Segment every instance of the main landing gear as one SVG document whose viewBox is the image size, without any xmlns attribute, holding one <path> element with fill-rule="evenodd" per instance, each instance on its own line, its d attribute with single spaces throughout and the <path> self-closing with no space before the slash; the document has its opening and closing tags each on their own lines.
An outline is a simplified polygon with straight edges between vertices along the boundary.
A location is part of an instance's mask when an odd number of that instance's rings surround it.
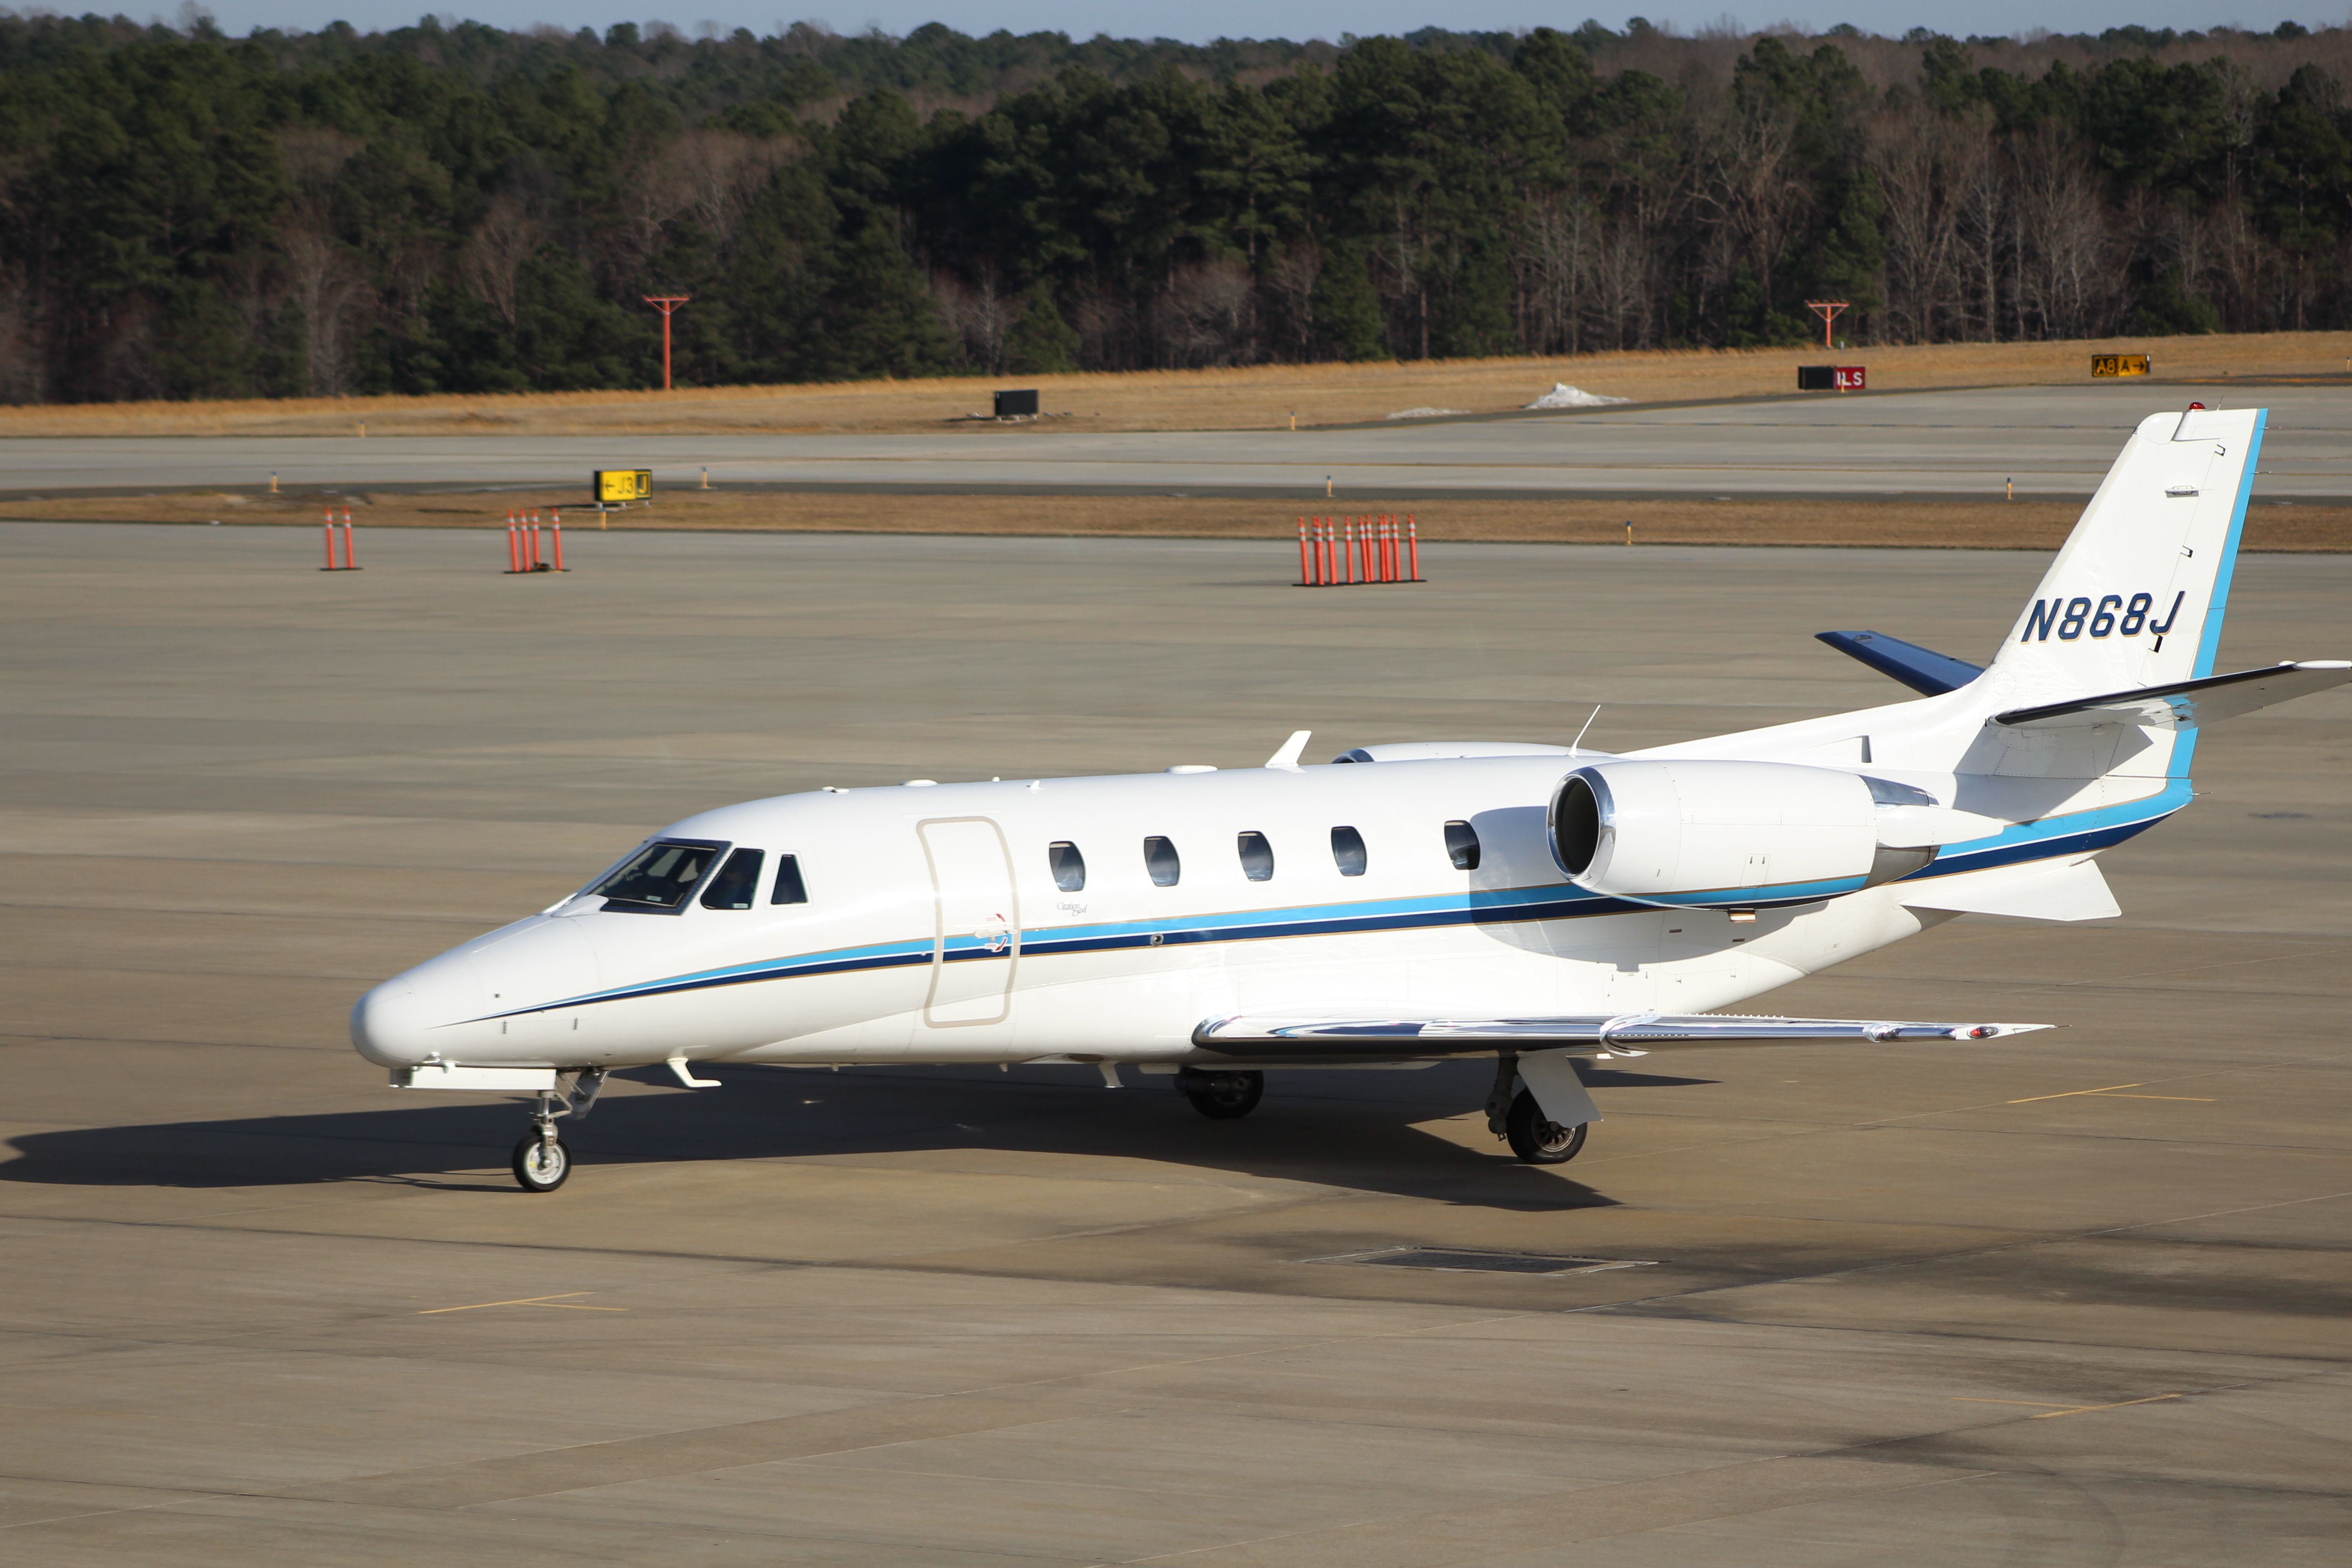
<svg viewBox="0 0 2352 1568">
<path fill-rule="evenodd" d="M 1563 1163 L 1574 1159 L 1585 1144 L 1588 1124 L 1567 1127 L 1547 1120 L 1531 1092 L 1522 1089 L 1516 1095 L 1507 1114 L 1506 1137 L 1515 1155 L 1530 1164 L 1544 1165 Z"/>
<path fill-rule="evenodd" d="M 1548 1120 L 1531 1090 L 1518 1087 L 1518 1058 L 1508 1052 L 1498 1055 L 1496 1077 L 1486 1104 L 1489 1131 L 1507 1140 L 1514 1154 L 1528 1164 L 1544 1165 L 1564 1163 L 1575 1158 L 1585 1143 L 1589 1124 L 1568 1126 Z"/>
<path fill-rule="evenodd" d="M 1264 1093 L 1264 1073 L 1257 1071 L 1207 1071 L 1185 1067 L 1176 1074 L 1176 1086 L 1200 1113 L 1215 1121 L 1243 1118 L 1256 1107 Z"/>
<path fill-rule="evenodd" d="M 514 1147 L 511 1167 L 519 1184 L 529 1193 L 551 1193 L 563 1184 L 574 1164 L 570 1149 L 556 1129 L 556 1120 L 569 1115 L 583 1120 L 590 1113 L 605 1076 L 603 1068 L 592 1068 L 580 1071 L 569 1088 L 560 1092 L 541 1092 L 531 1118 L 533 1128 Z"/>
</svg>

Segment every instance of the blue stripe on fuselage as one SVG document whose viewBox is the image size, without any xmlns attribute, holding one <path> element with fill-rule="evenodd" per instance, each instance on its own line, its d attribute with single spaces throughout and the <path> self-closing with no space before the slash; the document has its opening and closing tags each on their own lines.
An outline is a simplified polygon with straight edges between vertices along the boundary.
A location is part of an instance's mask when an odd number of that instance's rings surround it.
<svg viewBox="0 0 2352 1568">
<path fill-rule="evenodd" d="M 1018 955 L 1035 958 L 1192 943 L 1239 942 L 1599 917 L 1659 907 L 1596 895 L 1567 884 L 1265 911 L 1232 911 L 1155 921 L 1051 928 L 1022 936 Z M 2159 795 L 2138 801 L 2012 826 L 1985 839 L 1957 846 L 1904 880 L 1918 880 L 2104 849 L 2145 831 L 2189 803 L 2192 792 L 2186 779 L 2174 779 Z M 500 1017 L 695 990 L 816 975 L 929 964 L 935 943 L 923 940 L 853 947 L 697 972 L 486 1016 Z M 1790 884 L 1754 889 L 1742 904 L 1762 909 L 1812 902 L 1856 889 L 1859 879 L 1831 883 Z M 974 937 L 950 938 L 942 958 L 950 963 L 1003 955 Z"/>
</svg>

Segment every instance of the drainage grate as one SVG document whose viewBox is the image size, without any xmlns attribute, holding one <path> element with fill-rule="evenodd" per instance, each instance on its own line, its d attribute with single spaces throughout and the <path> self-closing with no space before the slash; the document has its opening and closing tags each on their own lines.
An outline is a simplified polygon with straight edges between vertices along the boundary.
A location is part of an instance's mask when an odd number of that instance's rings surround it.
<svg viewBox="0 0 2352 1568">
<path fill-rule="evenodd" d="M 1302 1260 L 1320 1264 L 1356 1264 L 1433 1270 L 1557 1276 L 1656 1266 L 1657 1260 L 1633 1260 L 1452 1248 L 1402 1247 Z"/>
</svg>

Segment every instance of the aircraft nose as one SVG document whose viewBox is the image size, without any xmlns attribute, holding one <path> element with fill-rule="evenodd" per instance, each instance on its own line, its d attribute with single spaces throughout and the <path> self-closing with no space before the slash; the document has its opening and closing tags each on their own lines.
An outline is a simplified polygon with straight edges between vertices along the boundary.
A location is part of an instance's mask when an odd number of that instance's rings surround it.
<svg viewBox="0 0 2352 1568">
<path fill-rule="evenodd" d="M 353 1047 L 368 1061 L 389 1068 L 416 1065 L 450 1047 L 450 1026 L 484 1011 L 478 980 L 461 956 L 445 954 L 372 988 L 354 1005 L 349 1024 Z"/>
<path fill-rule="evenodd" d="M 354 1048 L 368 1061 L 387 1068 L 412 1066 L 424 1060 L 431 1049 L 423 1042 L 425 1022 L 424 1009 L 408 977 L 404 975 L 374 986 L 357 1001 L 350 1016 L 350 1034 Z"/>
</svg>

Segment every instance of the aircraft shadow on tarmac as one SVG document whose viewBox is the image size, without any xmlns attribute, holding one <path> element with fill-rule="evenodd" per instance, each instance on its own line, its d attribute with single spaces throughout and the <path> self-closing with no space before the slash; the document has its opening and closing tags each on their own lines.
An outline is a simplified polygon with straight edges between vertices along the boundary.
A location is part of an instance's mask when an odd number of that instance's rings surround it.
<svg viewBox="0 0 2352 1568">
<path fill-rule="evenodd" d="M 606 1095 L 585 1121 L 565 1124 L 586 1176 L 601 1164 L 740 1160 L 971 1149 L 1147 1159 L 1487 1207 L 1555 1209 L 1612 1205 L 1614 1201 L 1555 1169 L 1538 1171 L 1515 1161 L 1501 1145 L 1468 1149 L 1412 1123 L 1470 1110 L 1482 1103 L 1492 1068 L 1465 1062 L 1410 1074 L 1276 1074 L 1261 1108 L 1245 1121 L 1217 1122 L 1197 1116 L 1163 1079 L 1128 1075 L 1129 1089 L 1115 1093 L 1069 1069 L 866 1068 L 832 1072 L 718 1066 L 723 1089 Z M 437 1096 L 404 1095 L 384 1110 L 80 1129 L 26 1134 L 8 1142 L 18 1157 L 0 1165 L 0 1180 L 74 1186 L 248 1187 L 370 1180 L 522 1192 L 480 1173 L 499 1170 L 526 1125 L 523 1101 L 449 1103 Z M 1591 1071 L 1594 1087 L 1675 1087 L 1711 1080 Z M 635 1071 L 615 1077 L 667 1084 L 666 1075 Z"/>
</svg>

